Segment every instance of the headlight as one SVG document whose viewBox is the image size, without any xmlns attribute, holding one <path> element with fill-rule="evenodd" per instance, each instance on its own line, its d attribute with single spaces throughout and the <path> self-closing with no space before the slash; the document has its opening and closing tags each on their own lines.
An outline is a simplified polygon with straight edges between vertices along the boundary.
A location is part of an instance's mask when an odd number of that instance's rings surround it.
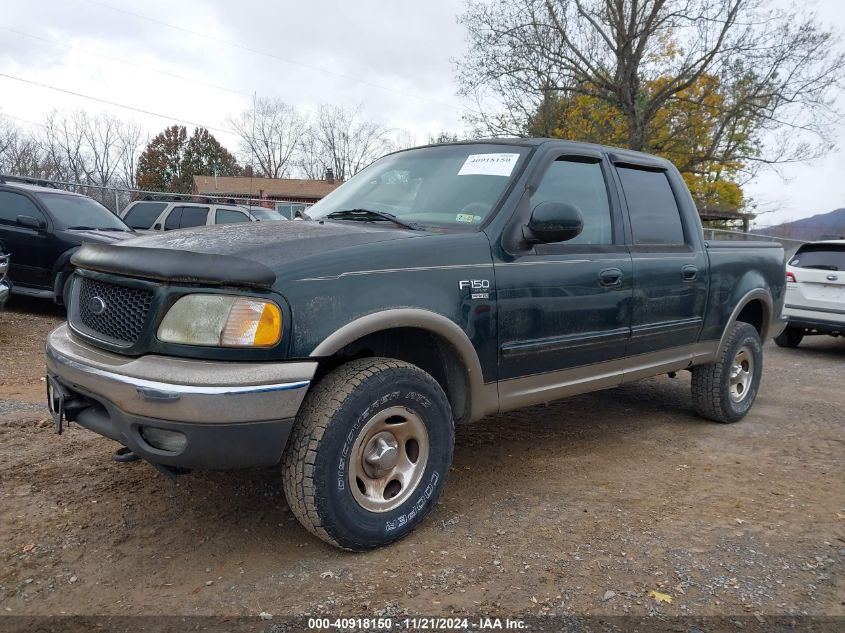
<svg viewBox="0 0 845 633">
<path fill-rule="evenodd" d="M 280 341 L 282 330 L 282 318 L 280 309 L 275 303 L 254 298 L 238 297 L 225 295 L 194 294 L 181 297 L 168 311 L 159 328 L 157 336 L 161 341 L 181 344 L 230 347 L 271 347 Z"/>
</svg>

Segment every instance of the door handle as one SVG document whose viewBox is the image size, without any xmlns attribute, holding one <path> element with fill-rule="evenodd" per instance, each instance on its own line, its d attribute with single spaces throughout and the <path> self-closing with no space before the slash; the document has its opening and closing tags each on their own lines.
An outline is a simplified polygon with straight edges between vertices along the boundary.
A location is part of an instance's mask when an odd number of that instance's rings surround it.
<svg viewBox="0 0 845 633">
<path fill-rule="evenodd" d="M 698 268 L 695 266 L 690 264 L 682 267 L 681 271 L 682 279 L 685 281 L 693 281 L 697 279 Z"/>
<path fill-rule="evenodd" d="M 601 271 L 598 276 L 600 285 L 604 287 L 621 287 L 622 284 L 623 274 L 621 270 L 617 268 L 610 268 Z"/>
</svg>

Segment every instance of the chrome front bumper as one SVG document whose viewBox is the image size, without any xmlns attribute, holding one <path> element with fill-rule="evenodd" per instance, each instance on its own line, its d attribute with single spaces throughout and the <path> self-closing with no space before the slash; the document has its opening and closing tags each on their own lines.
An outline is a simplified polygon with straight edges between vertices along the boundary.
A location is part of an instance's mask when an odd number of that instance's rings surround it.
<svg viewBox="0 0 845 633">
<path fill-rule="evenodd" d="M 122 356 L 94 348 L 76 339 L 65 324 L 52 332 L 47 338 L 46 359 L 48 372 L 68 388 L 107 402 L 125 414 L 168 421 L 204 424 L 224 424 L 288 419 L 295 417 L 317 368 L 317 362 L 253 363 L 206 361 L 151 355 L 134 358 Z"/>
</svg>

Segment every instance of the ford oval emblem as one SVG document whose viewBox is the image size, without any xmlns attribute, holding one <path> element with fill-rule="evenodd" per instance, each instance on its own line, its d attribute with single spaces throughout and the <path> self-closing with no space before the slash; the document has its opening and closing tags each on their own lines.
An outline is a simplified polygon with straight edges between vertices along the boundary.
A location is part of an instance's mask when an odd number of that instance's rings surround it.
<svg viewBox="0 0 845 633">
<path fill-rule="evenodd" d="M 836 281 L 838 280 L 838 276 L 834 274 L 830 274 L 825 278 L 829 281 Z"/>
<path fill-rule="evenodd" d="M 105 301 L 101 298 L 97 296 L 90 298 L 87 305 L 88 309 L 92 314 L 96 315 L 100 315 L 104 313 L 107 307 Z"/>
</svg>

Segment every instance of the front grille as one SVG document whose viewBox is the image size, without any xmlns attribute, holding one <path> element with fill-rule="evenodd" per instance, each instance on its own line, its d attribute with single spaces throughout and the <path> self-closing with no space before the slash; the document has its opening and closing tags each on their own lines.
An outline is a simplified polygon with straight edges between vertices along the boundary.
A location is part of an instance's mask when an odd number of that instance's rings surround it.
<svg viewBox="0 0 845 633">
<path fill-rule="evenodd" d="M 145 289 L 120 285 L 82 276 L 78 296 L 78 318 L 87 329 L 111 339 L 132 345 L 138 340 L 144 328 L 154 293 Z"/>
</svg>

